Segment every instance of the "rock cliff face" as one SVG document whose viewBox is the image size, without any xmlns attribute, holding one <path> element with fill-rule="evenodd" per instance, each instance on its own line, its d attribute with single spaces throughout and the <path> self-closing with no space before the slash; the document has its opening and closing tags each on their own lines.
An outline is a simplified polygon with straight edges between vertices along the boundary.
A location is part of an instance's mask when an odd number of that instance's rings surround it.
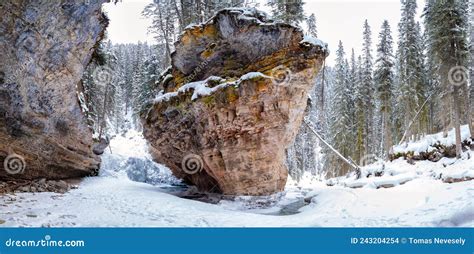
<svg viewBox="0 0 474 254">
<path fill-rule="evenodd" d="M 301 123 L 307 101 L 307 95 L 327 54 L 326 46 L 317 39 L 304 37 L 301 29 L 285 24 L 271 22 L 265 14 L 254 9 L 226 9 L 204 24 L 187 28 L 175 44 L 176 51 L 172 55 L 172 67 L 163 76 L 164 94 L 158 97 L 144 116 L 144 135 L 151 145 L 150 149 L 155 160 L 170 167 L 174 174 L 204 191 L 220 192 L 231 195 L 265 195 L 283 190 L 288 174 L 285 164 L 285 150 L 295 137 Z"/>
<path fill-rule="evenodd" d="M 0 1 L 0 166 L 0 179 L 21 178 L 25 179 L 42 178 L 62 178 L 84 176 L 92 173 L 99 168 L 100 158 L 92 153 L 93 140 L 91 132 L 86 125 L 77 98 L 77 85 L 81 79 L 84 68 L 90 60 L 96 44 L 102 37 L 108 21 L 101 11 L 101 5 L 106 0 L 74 1 L 65 0 L 51 1 L 17 0 L 17 1 Z"/>
</svg>

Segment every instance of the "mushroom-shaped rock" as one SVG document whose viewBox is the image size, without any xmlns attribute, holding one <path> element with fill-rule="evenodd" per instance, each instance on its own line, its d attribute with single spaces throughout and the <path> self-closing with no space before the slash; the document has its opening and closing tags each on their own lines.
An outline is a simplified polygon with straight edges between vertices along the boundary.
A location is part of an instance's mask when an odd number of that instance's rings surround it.
<svg viewBox="0 0 474 254">
<path fill-rule="evenodd" d="M 168 166 L 176 176 L 198 187 L 201 191 L 218 192 L 230 195 L 265 195 L 284 190 L 288 173 L 285 163 L 285 150 L 293 141 L 301 124 L 307 101 L 307 95 L 328 53 L 325 44 L 314 38 L 305 37 L 299 28 L 283 23 L 276 23 L 267 18 L 266 14 L 255 9 L 224 9 L 204 24 L 188 27 L 175 44 L 176 51 L 172 55 L 172 67 L 163 73 L 162 86 L 165 90 L 154 101 L 143 115 L 144 136 L 148 140 L 154 160 Z"/>
</svg>

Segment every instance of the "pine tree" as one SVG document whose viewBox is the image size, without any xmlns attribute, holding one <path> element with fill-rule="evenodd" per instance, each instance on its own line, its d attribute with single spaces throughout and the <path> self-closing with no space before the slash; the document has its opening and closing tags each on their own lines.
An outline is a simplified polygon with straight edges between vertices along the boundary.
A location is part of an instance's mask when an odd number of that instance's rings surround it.
<svg viewBox="0 0 474 254">
<path fill-rule="evenodd" d="M 161 69 L 159 67 L 159 62 L 156 55 L 151 55 L 143 62 L 141 83 L 137 84 L 135 91 L 134 113 L 139 117 L 140 113 L 142 113 L 145 108 L 146 104 L 155 97 L 157 91 L 156 83 L 158 79 Z"/>
<path fill-rule="evenodd" d="M 374 140 L 375 142 L 374 134 L 374 111 L 375 105 L 374 96 L 375 92 L 372 75 L 373 61 L 371 50 L 372 41 L 371 40 L 371 31 L 367 20 L 366 19 L 364 25 L 363 38 L 362 57 L 360 83 L 359 90 L 359 94 L 361 98 L 360 111 L 364 112 L 363 117 L 358 119 L 359 124 L 361 125 L 364 145 L 363 153 L 364 155 L 375 152 L 374 149 Z"/>
<path fill-rule="evenodd" d="M 374 78 L 380 103 L 380 110 L 382 121 L 384 152 L 387 156 L 392 146 L 392 133 L 391 135 L 392 124 L 390 120 L 392 113 L 393 80 L 393 69 L 394 65 L 393 46 L 393 40 L 391 34 L 390 26 L 387 20 L 385 20 L 382 25 L 381 31 L 379 35 L 379 42 L 377 46 L 377 53 L 376 68 L 374 74 Z"/>
<path fill-rule="evenodd" d="M 469 10 L 470 38 L 469 42 L 470 48 L 470 92 L 469 90 L 470 97 L 469 104 L 470 102 L 471 133 L 471 137 L 474 138 L 474 127 L 472 122 L 474 118 L 474 2 L 471 1 Z"/>
<path fill-rule="evenodd" d="M 176 25 L 176 20 L 179 19 L 177 11 L 176 2 L 172 1 L 161 1 L 157 0 L 152 3 L 146 6 L 142 13 L 146 17 L 150 17 L 152 20 L 152 25 L 149 29 L 155 36 L 156 41 L 160 44 L 164 44 L 166 51 L 166 64 L 169 65 L 171 57 L 172 47 L 177 32 Z"/>
<path fill-rule="evenodd" d="M 313 13 L 306 19 L 308 30 L 307 34 L 312 37 L 317 38 L 317 34 L 316 19 L 315 14 Z"/>
<path fill-rule="evenodd" d="M 351 154 L 351 158 L 354 159 L 358 158 L 357 145 L 356 147 L 357 135 L 357 128 L 356 107 L 353 106 L 356 104 L 356 92 L 358 81 L 358 71 L 356 58 L 355 53 L 352 47 L 351 55 L 350 64 L 348 68 L 347 67 L 348 73 L 348 92 L 350 100 L 347 103 L 352 106 L 349 107 L 350 132 L 351 134 L 351 148 L 353 151 Z"/>
<path fill-rule="evenodd" d="M 425 58 L 426 80 L 426 88 L 427 92 L 426 94 L 427 98 L 430 98 L 427 105 L 428 115 L 428 133 L 435 133 L 443 130 L 443 126 L 441 126 L 439 118 L 440 100 L 437 98 L 440 93 L 440 85 L 439 83 L 440 79 L 438 67 L 435 60 L 434 53 L 431 48 L 428 44 L 427 35 L 426 29 L 423 36 L 425 43 L 424 47 L 426 50 Z"/>
<path fill-rule="evenodd" d="M 332 116 L 330 120 L 330 137 L 331 143 L 343 156 L 348 157 L 352 154 L 353 150 L 351 146 L 352 142 L 351 134 L 351 121 L 350 117 L 351 105 L 350 103 L 351 99 L 349 91 L 348 72 L 349 65 L 345 58 L 345 54 L 342 42 L 340 40 L 336 54 L 335 77 L 334 88 L 334 92 L 332 100 L 332 106 L 331 108 Z M 331 167 L 334 175 L 339 176 L 348 173 L 350 169 L 346 164 L 341 165 L 341 162 L 336 163 L 338 159 L 333 153 L 329 153 L 328 167 Z"/>
<path fill-rule="evenodd" d="M 303 7 L 304 3 L 303 0 L 268 0 L 267 5 L 271 8 L 271 12 L 274 19 L 280 21 L 297 26 L 299 26 L 305 19 Z"/>
<path fill-rule="evenodd" d="M 94 133 L 94 137 L 100 139 L 104 137 L 110 125 L 109 124 L 115 116 L 114 105 L 115 107 L 115 93 L 116 91 L 113 77 L 116 64 L 116 58 L 112 51 L 112 45 L 110 41 L 102 43 L 94 54 L 95 56 L 84 72 L 82 82 L 82 96 L 80 93 L 79 100 L 82 105 L 83 110 L 88 120 L 88 123 Z"/>
<path fill-rule="evenodd" d="M 444 111 L 441 112 L 443 120 L 446 135 L 448 126 L 454 125 L 456 137 L 456 154 L 459 159 L 462 151 L 461 146 L 460 126 L 461 122 L 461 109 L 463 104 L 468 110 L 469 100 L 467 94 L 467 87 L 468 83 L 466 78 L 461 82 L 453 82 L 450 76 L 455 70 L 466 77 L 465 69 L 468 64 L 470 54 L 467 41 L 469 24 L 468 17 L 469 10 L 467 0 L 448 0 L 446 1 L 428 1 L 424 11 L 425 25 L 428 37 L 428 43 L 430 50 L 434 55 L 434 59 L 439 66 L 440 78 L 440 85 L 442 104 Z M 454 123 L 450 124 L 451 117 L 447 109 L 451 107 Z M 463 70 L 461 66 L 465 66 Z"/>
<path fill-rule="evenodd" d="M 365 96 L 363 86 L 363 79 L 362 56 L 359 55 L 357 59 L 356 70 L 356 80 L 354 97 L 355 113 L 355 122 L 356 126 L 355 127 L 356 131 L 355 154 L 354 158 L 358 163 L 366 153 L 365 144 L 366 117 L 365 112 L 365 105 L 364 100 Z"/>
<path fill-rule="evenodd" d="M 423 42 L 419 24 L 415 23 L 416 9 L 417 7 L 416 0 L 407 0 L 402 2 L 402 15 L 399 24 L 399 35 L 397 55 L 398 57 L 398 80 L 397 93 L 399 105 L 397 111 L 403 112 L 402 119 L 399 120 L 401 129 L 397 130 L 399 134 L 404 133 L 404 136 L 410 136 L 414 134 L 419 134 L 427 132 L 427 116 L 428 112 L 426 107 L 418 117 L 415 117 L 417 112 L 423 104 L 426 98 L 426 84 L 424 75 L 425 71 L 423 64 Z"/>
</svg>

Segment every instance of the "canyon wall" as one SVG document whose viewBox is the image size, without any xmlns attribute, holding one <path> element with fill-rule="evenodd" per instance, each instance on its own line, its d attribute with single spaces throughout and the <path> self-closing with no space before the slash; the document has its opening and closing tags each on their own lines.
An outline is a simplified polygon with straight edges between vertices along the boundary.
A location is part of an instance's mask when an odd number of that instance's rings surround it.
<svg viewBox="0 0 474 254">
<path fill-rule="evenodd" d="M 78 87 L 84 69 L 90 61 L 95 48 L 103 36 L 108 20 L 101 11 L 101 6 L 106 0 L 70 1 L 66 0 L 44 1 L 27 0 L 19 1 L 0 1 L 0 168 L 0 179 L 30 179 L 43 177 L 53 179 L 76 177 L 97 173 L 101 159 L 92 152 L 93 143 L 92 134 L 87 126 L 77 99 Z"/>
</svg>

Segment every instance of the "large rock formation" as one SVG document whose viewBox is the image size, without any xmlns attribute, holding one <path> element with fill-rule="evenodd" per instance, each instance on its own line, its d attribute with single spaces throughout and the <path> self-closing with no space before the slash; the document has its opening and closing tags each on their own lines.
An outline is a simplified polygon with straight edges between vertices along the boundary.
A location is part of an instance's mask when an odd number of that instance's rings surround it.
<svg viewBox="0 0 474 254">
<path fill-rule="evenodd" d="M 226 9 L 204 24 L 187 28 L 175 44 L 176 51 L 172 55 L 172 67 L 163 76 L 164 94 L 157 98 L 144 117 L 144 134 L 149 143 L 155 160 L 170 167 L 174 174 L 204 191 L 220 192 L 232 195 L 263 195 L 280 191 L 284 188 L 288 173 L 285 164 L 285 150 L 294 138 L 301 124 L 307 101 L 307 95 L 327 54 L 326 46 L 317 39 L 304 37 L 300 29 L 289 25 L 270 21 L 265 14 L 254 9 Z"/>
<path fill-rule="evenodd" d="M 51 1 L 17 0 L 17 1 L 0 1 L 0 166 L 0 179 L 21 178 L 28 179 L 44 177 L 49 178 L 62 178 L 82 176 L 90 174 L 99 168 L 100 158 L 92 153 L 93 140 L 91 132 L 85 123 L 77 97 L 77 87 L 85 67 L 89 62 L 95 46 L 102 37 L 108 21 L 101 11 L 101 5 L 106 0 L 75 1 L 63 0 Z"/>
</svg>

